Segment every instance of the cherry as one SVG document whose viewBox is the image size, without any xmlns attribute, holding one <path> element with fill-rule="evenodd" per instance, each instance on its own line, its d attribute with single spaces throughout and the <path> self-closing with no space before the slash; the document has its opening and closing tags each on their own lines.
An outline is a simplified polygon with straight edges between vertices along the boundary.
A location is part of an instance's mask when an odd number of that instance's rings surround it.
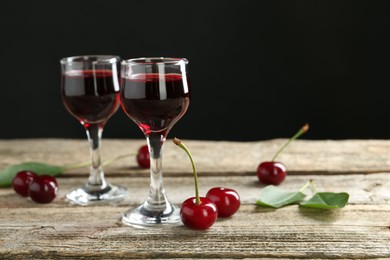
<svg viewBox="0 0 390 260">
<path fill-rule="evenodd" d="M 257 176 L 260 182 L 264 184 L 268 184 L 279 185 L 285 178 L 287 174 L 287 170 L 284 164 L 280 162 L 276 162 L 275 159 L 292 141 L 296 139 L 304 133 L 308 131 L 310 125 L 305 124 L 295 135 L 288 140 L 286 144 L 284 144 L 274 156 L 272 161 L 268 161 L 260 163 L 257 169 Z"/>
<path fill-rule="evenodd" d="M 270 161 L 272 162 L 266 161 L 268 162 L 262 162 L 258 167 L 257 171 L 257 175 L 259 179 L 263 184 L 267 184 L 278 185 L 284 180 L 287 174 L 287 172 L 286 168 L 284 164 L 280 162 Z"/>
<path fill-rule="evenodd" d="M 137 157 L 136 157 L 138 165 L 142 168 L 150 168 L 150 157 L 149 150 L 147 145 L 144 145 L 140 147 L 137 154 Z"/>
<path fill-rule="evenodd" d="M 191 154 L 188 149 L 178 138 L 174 138 L 173 142 L 180 147 L 186 152 L 190 159 L 193 169 L 195 188 L 195 197 L 192 197 L 184 201 L 181 207 L 180 214 L 181 219 L 184 225 L 192 229 L 203 230 L 207 229 L 213 225 L 218 217 L 218 213 L 216 205 L 208 198 L 202 197 L 199 196 L 198 182 L 196 168 Z"/>
<path fill-rule="evenodd" d="M 222 217 L 222 218 L 231 216 L 237 212 L 240 206 L 240 198 L 238 194 L 235 190 L 228 188 L 218 187 L 214 187 L 207 192 L 206 197 L 207 198 L 211 200 L 216 206 L 218 211 L 218 217 Z"/>
<path fill-rule="evenodd" d="M 36 178 L 30 183 L 29 188 L 29 195 L 31 199 L 35 202 L 42 203 L 48 203 L 52 201 L 53 201 L 57 194 L 58 186 L 56 179 L 54 177 L 46 175 L 41 175 Z"/>
<path fill-rule="evenodd" d="M 31 171 L 21 171 L 17 173 L 13 179 L 12 184 L 12 186 L 15 192 L 20 195 L 24 197 L 28 197 L 28 192 L 30 183 L 37 177 L 36 173 L 35 173 Z"/>
<path fill-rule="evenodd" d="M 191 197 L 183 202 L 181 207 L 180 216 L 182 221 L 184 225 L 192 229 L 201 230 L 207 229 L 213 225 L 218 217 L 218 213 L 216 205 L 209 199 L 204 197 L 200 197 L 198 202 L 196 197 Z"/>
</svg>

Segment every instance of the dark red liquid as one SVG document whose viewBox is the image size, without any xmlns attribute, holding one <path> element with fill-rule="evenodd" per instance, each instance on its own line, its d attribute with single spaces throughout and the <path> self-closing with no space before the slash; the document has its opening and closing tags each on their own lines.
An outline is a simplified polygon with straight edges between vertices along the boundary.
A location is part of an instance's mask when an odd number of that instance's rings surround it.
<svg viewBox="0 0 390 260">
<path fill-rule="evenodd" d="M 179 74 L 138 74 L 128 78 L 122 78 L 121 103 L 123 109 L 128 116 L 135 121 L 140 128 L 147 134 L 158 132 L 165 135 L 173 125 L 186 111 L 189 105 L 190 93 L 190 87 L 187 81 Z"/>
<path fill-rule="evenodd" d="M 84 124 L 102 123 L 117 111 L 119 104 L 119 93 L 120 89 L 118 79 L 116 75 L 113 77 L 111 70 L 73 70 L 65 72 L 62 76 L 62 85 L 61 92 L 65 106 L 69 112 Z"/>
</svg>

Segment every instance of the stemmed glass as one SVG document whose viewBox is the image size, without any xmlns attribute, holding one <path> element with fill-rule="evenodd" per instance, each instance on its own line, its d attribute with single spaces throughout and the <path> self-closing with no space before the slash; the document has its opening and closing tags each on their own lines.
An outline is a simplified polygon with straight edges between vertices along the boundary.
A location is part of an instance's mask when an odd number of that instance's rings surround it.
<svg viewBox="0 0 390 260">
<path fill-rule="evenodd" d="M 145 134 L 149 149 L 151 161 L 150 166 L 150 191 L 147 200 L 140 206 L 125 212 L 122 218 L 123 223 L 133 226 L 160 226 L 155 224 L 173 225 L 181 223 L 179 209 L 168 201 L 163 185 L 162 160 L 162 148 L 168 134 L 173 125 L 181 118 L 186 111 L 189 105 L 190 95 L 190 88 L 188 80 L 187 69 L 188 60 L 182 58 L 139 58 L 122 61 L 121 72 L 121 80 L 122 84 L 121 93 L 121 105 L 124 111 L 139 127 Z"/>
<path fill-rule="evenodd" d="M 120 59 L 118 56 L 101 55 L 90 55 L 88 56 L 77 56 L 64 58 L 60 60 L 62 70 L 61 87 L 61 94 L 64 105 L 71 115 L 78 119 L 85 128 L 90 146 L 90 174 L 87 183 L 82 187 L 76 189 L 68 193 L 67 197 L 70 201 L 80 205 L 86 205 L 105 202 L 110 203 L 118 202 L 125 198 L 127 194 L 127 189 L 122 187 L 108 184 L 105 179 L 103 170 L 101 164 L 100 149 L 100 145 L 103 129 L 107 121 L 117 110 L 119 106 L 119 93 L 120 89 L 118 71 L 119 73 Z"/>
</svg>

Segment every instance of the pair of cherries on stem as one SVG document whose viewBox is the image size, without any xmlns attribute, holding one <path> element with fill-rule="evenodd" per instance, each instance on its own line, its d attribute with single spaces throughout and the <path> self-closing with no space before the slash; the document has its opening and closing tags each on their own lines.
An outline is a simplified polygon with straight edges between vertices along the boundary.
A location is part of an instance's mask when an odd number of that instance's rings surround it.
<svg viewBox="0 0 390 260">
<path fill-rule="evenodd" d="M 189 198 L 182 203 L 180 214 L 181 219 L 184 225 L 192 229 L 203 230 L 207 229 L 214 224 L 218 217 L 229 217 L 236 213 L 240 206 L 240 198 L 238 194 L 235 190 L 229 188 L 217 187 L 211 189 L 207 192 L 206 197 L 200 197 L 199 194 L 197 174 L 196 168 L 191 154 L 186 146 L 178 138 L 174 138 L 173 142 L 184 150 L 189 157 L 193 168 L 195 188 L 195 197 Z"/>
<path fill-rule="evenodd" d="M 283 163 L 275 161 L 276 157 L 293 141 L 303 134 L 308 131 L 310 125 L 305 124 L 294 136 L 290 138 L 284 146 L 282 146 L 272 159 L 272 161 L 267 161 L 260 163 L 257 169 L 256 173 L 258 178 L 261 183 L 266 184 L 278 185 L 283 182 L 287 174 L 287 170 L 285 165 Z"/>
<path fill-rule="evenodd" d="M 57 194 L 58 189 L 58 185 L 56 180 L 53 176 L 45 175 L 40 176 L 35 173 L 31 171 L 20 171 L 14 176 L 12 183 L 13 188 L 16 193 L 23 197 L 30 197 L 34 202 L 41 203 L 49 203 L 54 200 Z"/>
</svg>

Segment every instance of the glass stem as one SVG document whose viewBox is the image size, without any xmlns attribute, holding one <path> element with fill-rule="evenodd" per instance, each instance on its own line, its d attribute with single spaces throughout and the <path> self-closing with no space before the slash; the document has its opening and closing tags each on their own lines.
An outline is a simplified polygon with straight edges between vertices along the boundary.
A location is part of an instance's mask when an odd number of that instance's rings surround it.
<svg viewBox="0 0 390 260">
<path fill-rule="evenodd" d="M 149 196 L 145 205 L 144 205 L 148 211 L 155 212 L 163 212 L 169 207 L 169 203 L 167 199 L 163 185 L 162 159 L 162 148 L 165 141 L 165 136 L 158 134 L 152 134 L 147 137 L 147 141 L 149 149 L 150 155 L 150 177 L 151 179 Z"/>
<path fill-rule="evenodd" d="M 89 124 L 86 128 L 87 135 L 90 146 L 90 175 L 88 179 L 87 188 L 91 190 L 101 190 L 106 188 L 107 184 L 104 177 L 104 173 L 101 166 L 100 148 L 100 144 L 102 136 L 103 128 L 100 124 Z"/>
</svg>

